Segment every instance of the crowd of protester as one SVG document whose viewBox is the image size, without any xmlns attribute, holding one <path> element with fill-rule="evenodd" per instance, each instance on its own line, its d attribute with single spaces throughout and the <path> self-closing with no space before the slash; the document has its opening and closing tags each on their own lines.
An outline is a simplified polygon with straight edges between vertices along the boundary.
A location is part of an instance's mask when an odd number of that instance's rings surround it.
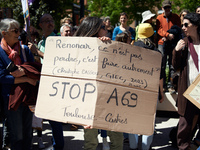
<svg viewBox="0 0 200 150">
<path fill-rule="evenodd" d="M 120 25 L 114 28 L 111 24 L 111 18 L 108 16 L 102 18 L 94 17 L 87 17 L 80 20 L 80 26 L 73 26 L 72 19 L 66 17 L 60 20 L 60 34 L 55 33 L 55 25 L 53 17 L 49 14 L 44 14 L 39 21 L 39 25 L 42 30 L 42 37 L 40 37 L 40 32 L 32 26 L 30 29 L 30 37 L 24 30 L 20 31 L 20 24 L 15 19 L 2 19 L 0 23 L 1 42 L 0 47 L 0 71 L 1 99 L 0 103 L 1 107 L 1 116 L 3 124 L 2 139 L 2 150 L 30 150 L 32 145 L 33 129 L 32 127 L 33 119 L 42 123 L 42 119 L 34 116 L 34 108 L 30 107 L 36 104 L 38 85 L 45 49 L 46 38 L 50 36 L 67 36 L 90 37 L 96 37 L 103 41 L 108 41 L 113 40 L 145 48 L 148 51 L 152 50 L 162 54 L 162 58 L 158 97 L 158 102 L 162 103 L 164 99 L 164 93 L 169 92 L 172 94 L 178 94 L 177 103 L 179 117 L 179 122 L 177 126 L 177 130 L 175 134 L 176 138 L 176 142 L 174 146 L 181 150 L 188 150 L 195 146 L 196 150 L 200 145 L 200 130 L 198 133 L 199 125 L 199 109 L 182 95 L 199 74 L 200 50 L 200 6 L 196 7 L 196 12 L 190 12 L 184 8 L 179 15 L 172 13 L 171 8 L 171 2 L 168 0 L 163 0 L 162 5 L 163 13 L 158 15 L 154 14 L 149 10 L 144 11 L 141 16 L 142 20 L 134 29 L 128 25 L 128 14 L 124 12 L 120 13 L 119 18 Z M 101 136 L 103 140 L 103 150 L 123 150 L 124 138 L 129 140 L 130 149 L 134 150 L 139 149 L 138 144 L 138 134 L 125 134 L 118 132 L 95 129 L 85 125 L 84 130 L 84 150 L 95 150 L 98 144 L 97 136 L 101 131 Z M 62 122 L 48 120 L 52 130 L 52 145 L 55 150 L 64 150 L 64 140 Z M 142 150 L 147 150 L 151 149 L 151 144 L 153 140 L 153 135 L 142 135 Z M 38 143 L 38 149 L 46 148 L 42 140 L 42 129 L 37 129 Z M 77 130 L 78 126 L 71 123 L 71 130 Z M 108 135 L 110 139 L 110 145 L 107 140 Z M 193 134 L 197 131 L 196 136 Z"/>
</svg>

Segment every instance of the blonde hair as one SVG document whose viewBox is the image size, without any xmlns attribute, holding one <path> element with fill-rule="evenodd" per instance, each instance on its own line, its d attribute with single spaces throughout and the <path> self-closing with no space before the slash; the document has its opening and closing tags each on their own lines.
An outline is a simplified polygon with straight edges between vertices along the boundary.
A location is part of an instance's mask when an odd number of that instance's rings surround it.
<svg viewBox="0 0 200 150">
<path fill-rule="evenodd" d="M 156 46 L 156 44 L 152 42 L 153 41 L 149 38 L 139 38 L 138 41 L 142 41 L 145 45 L 149 46 L 152 45 Z"/>
<path fill-rule="evenodd" d="M 65 23 L 67 20 L 71 23 L 70 24 L 73 22 L 71 18 L 67 17 L 64 18 L 60 20 L 60 23 L 61 27 L 64 23 L 65 25 Z"/>
</svg>

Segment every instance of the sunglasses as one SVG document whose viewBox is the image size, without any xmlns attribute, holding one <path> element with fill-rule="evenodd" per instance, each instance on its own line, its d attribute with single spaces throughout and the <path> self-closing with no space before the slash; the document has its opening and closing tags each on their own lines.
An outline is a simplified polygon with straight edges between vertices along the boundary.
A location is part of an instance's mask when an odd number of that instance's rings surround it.
<svg viewBox="0 0 200 150">
<path fill-rule="evenodd" d="M 163 8 L 165 9 L 170 9 L 171 7 L 170 6 L 166 6 L 166 7 Z"/>
<path fill-rule="evenodd" d="M 187 28 L 188 27 L 188 23 L 185 23 L 181 25 L 181 27 L 185 26 Z"/>
<path fill-rule="evenodd" d="M 12 29 L 9 31 L 14 32 L 17 34 L 19 31 L 19 29 Z"/>
<path fill-rule="evenodd" d="M 47 23 L 54 23 L 54 20 L 45 20 L 43 21 L 42 20 L 42 24 L 43 22 Z"/>
<path fill-rule="evenodd" d="M 103 25 L 102 24 L 101 29 L 104 29 L 105 31 L 105 25 Z"/>
</svg>

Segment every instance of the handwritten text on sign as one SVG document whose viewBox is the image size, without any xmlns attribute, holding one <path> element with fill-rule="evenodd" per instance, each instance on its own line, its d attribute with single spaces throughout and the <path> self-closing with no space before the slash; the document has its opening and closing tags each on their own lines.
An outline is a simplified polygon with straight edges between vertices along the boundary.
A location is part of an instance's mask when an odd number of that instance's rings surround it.
<svg viewBox="0 0 200 150">
<path fill-rule="evenodd" d="M 134 133 L 136 133 L 136 129 L 132 131 L 127 130 L 137 122 L 137 124 L 143 124 L 144 118 L 148 123 L 146 124 L 153 124 L 143 129 L 138 129 L 137 133 L 148 134 L 153 131 L 153 125 L 156 105 L 161 62 L 161 56 L 159 53 L 141 48 L 118 42 L 112 41 L 109 43 L 104 43 L 96 38 L 86 38 L 72 37 L 68 38 L 64 37 L 48 37 L 46 44 L 45 53 L 39 92 L 38 100 L 36 108 L 36 114 L 41 117 L 54 120 L 65 122 L 69 121 L 74 123 L 91 125 L 104 129 Z M 112 127 L 109 125 L 114 123 L 122 126 Z M 42 111 L 42 107 L 48 104 L 48 108 Z"/>
</svg>

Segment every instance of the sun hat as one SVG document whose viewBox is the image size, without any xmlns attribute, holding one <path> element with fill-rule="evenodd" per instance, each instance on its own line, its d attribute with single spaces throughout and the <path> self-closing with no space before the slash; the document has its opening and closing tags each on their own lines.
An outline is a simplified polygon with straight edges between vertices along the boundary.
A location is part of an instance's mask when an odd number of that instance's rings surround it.
<svg viewBox="0 0 200 150">
<path fill-rule="evenodd" d="M 146 12 L 145 10 L 142 14 L 142 18 L 143 18 L 141 23 L 143 23 L 151 18 L 155 16 L 156 15 L 150 12 L 152 11 L 148 10 Z"/>
<path fill-rule="evenodd" d="M 171 2 L 169 0 L 164 0 L 162 3 L 162 7 L 165 8 L 163 7 L 170 6 L 171 8 Z"/>
<path fill-rule="evenodd" d="M 139 25 L 138 34 L 138 38 L 147 38 L 151 37 L 154 33 L 153 26 L 152 28 L 151 24 L 147 23 L 143 23 Z"/>
</svg>

